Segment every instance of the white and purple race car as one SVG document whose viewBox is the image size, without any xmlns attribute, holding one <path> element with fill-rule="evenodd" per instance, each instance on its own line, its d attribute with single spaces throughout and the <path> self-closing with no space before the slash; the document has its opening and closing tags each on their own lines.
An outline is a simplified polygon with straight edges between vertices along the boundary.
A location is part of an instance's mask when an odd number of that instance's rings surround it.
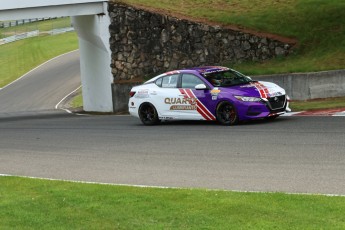
<svg viewBox="0 0 345 230">
<path fill-rule="evenodd" d="M 220 124 L 227 125 L 234 125 L 241 121 L 257 119 L 263 118 L 271 120 L 289 111 L 289 98 L 286 94 L 284 89 L 273 83 L 260 81 L 254 81 L 250 78 L 230 68 L 217 66 L 206 66 L 168 72 L 155 77 L 141 85 L 133 87 L 130 92 L 129 107 L 129 113 L 134 116 L 140 118 L 143 124 L 148 125 L 154 125 L 166 120 L 206 120 L 210 121 L 217 120 Z"/>
</svg>

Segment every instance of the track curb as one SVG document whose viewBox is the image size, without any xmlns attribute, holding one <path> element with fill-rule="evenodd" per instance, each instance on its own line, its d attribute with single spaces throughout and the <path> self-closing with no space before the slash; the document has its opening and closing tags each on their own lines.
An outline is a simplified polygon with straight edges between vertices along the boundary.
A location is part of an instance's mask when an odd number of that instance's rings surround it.
<svg viewBox="0 0 345 230">
<path fill-rule="evenodd" d="M 322 109 L 303 111 L 297 112 L 293 112 L 285 114 L 284 116 L 345 116 L 345 108 L 337 108 L 335 109 Z"/>
</svg>

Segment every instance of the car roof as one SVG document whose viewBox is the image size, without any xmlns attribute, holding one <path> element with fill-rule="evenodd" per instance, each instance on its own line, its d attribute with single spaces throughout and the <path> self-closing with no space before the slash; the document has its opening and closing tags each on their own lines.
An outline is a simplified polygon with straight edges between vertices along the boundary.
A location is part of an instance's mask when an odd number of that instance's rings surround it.
<svg viewBox="0 0 345 230">
<path fill-rule="evenodd" d="M 163 75 L 167 75 L 179 73 L 194 72 L 198 72 L 199 74 L 203 74 L 203 75 L 216 72 L 221 72 L 225 71 L 230 70 L 230 68 L 221 66 L 199 66 L 201 67 L 196 67 L 188 68 L 180 70 L 175 70 L 164 73 Z"/>
<path fill-rule="evenodd" d="M 206 75 L 210 73 L 219 72 L 230 70 L 228 67 L 218 66 L 202 66 L 200 67 L 195 67 L 187 69 L 185 70 L 193 70 L 198 72 L 199 74 Z"/>
<path fill-rule="evenodd" d="M 199 66 L 201 67 L 196 67 L 188 68 L 180 70 L 175 70 L 163 73 L 145 82 L 144 84 L 150 83 L 163 76 L 173 74 L 185 73 L 192 72 L 196 72 L 204 76 L 210 73 L 221 72 L 229 70 L 231 70 L 230 68 L 221 66 Z"/>
</svg>

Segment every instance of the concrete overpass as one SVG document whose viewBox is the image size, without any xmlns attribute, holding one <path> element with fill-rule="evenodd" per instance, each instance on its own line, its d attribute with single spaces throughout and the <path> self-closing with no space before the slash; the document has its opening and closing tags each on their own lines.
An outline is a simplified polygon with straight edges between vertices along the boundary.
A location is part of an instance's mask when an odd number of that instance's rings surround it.
<svg viewBox="0 0 345 230">
<path fill-rule="evenodd" d="M 108 14 L 108 2 L 104 0 L 12 0 L 0 0 L 0 21 L 37 18 L 70 16 L 74 27 L 78 35 L 79 41 L 81 72 L 81 79 L 83 92 L 84 110 L 88 111 L 113 112 L 112 93 L 111 86 L 113 79 L 110 66 L 111 62 L 111 54 L 109 40 L 110 36 L 109 32 L 110 18 Z"/>
</svg>

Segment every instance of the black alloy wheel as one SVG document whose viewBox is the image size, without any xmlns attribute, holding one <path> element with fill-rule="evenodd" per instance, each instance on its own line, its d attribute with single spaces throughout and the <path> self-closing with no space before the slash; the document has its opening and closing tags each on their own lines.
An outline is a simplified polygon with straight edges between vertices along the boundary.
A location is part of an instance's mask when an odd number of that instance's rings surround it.
<svg viewBox="0 0 345 230">
<path fill-rule="evenodd" d="M 238 122 L 238 117 L 236 109 L 231 103 L 227 102 L 221 102 L 217 107 L 216 114 L 217 120 L 223 125 L 236 125 Z"/>
<path fill-rule="evenodd" d="M 155 125 L 159 123 L 158 113 L 157 112 L 155 108 L 152 104 L 148 103 L 145 103 L 141 105 L 139 109 L 139 115 L 140 119 L 144 125 Z"/>
</svg>

